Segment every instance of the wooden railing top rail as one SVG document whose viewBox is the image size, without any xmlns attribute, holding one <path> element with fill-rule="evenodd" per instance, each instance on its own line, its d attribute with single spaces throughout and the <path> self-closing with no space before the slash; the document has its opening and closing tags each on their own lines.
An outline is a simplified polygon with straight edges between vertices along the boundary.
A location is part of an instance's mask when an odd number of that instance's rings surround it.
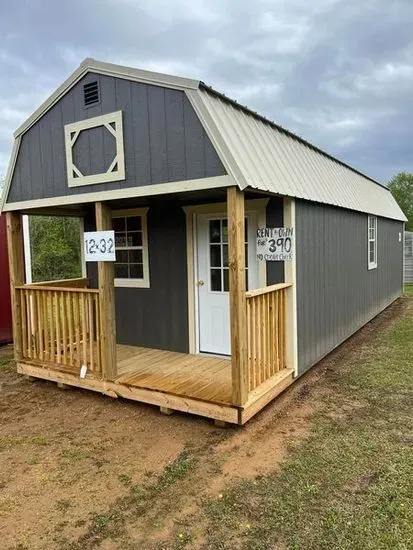
<svg viewBox="0 0 413 550">
<path fill-rule="evenodd" d="M 17 286 L 15 288 L 19 290 L 33 290 L 37 291 L 41 290 L 46 291 L 58 292 L 62 291 L 63 292 L 86 293 L 99 293 L 98 289 L 83 288 L 73 287 L 68 287 L 46 286 L 40 286 L 36 284 L 29 284 L 25 285 Z"/>
<path fill-rule="evenodd" d="M 40 287 L 55 287 L 86 288 L 88 285 L 88 278 L 84 277 L 79 278 L 73 278 L 60 280 L 42 281 L 29 284 L 32 286 Z"/>
<path fill-rule="evenodd" d="M 276 284 L 265 287 L 258 289 L 253 290 L 246 292 L 246 297 L 249 298 L 265 294 L 279 290 L 287 288 L 292 286 L 292 283 L 279 283 L 277 284 Z"/>
</svg>

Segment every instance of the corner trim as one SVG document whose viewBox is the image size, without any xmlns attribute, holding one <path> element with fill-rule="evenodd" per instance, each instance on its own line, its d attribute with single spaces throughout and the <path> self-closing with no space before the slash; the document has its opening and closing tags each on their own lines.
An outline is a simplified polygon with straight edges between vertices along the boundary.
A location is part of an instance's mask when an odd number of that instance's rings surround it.
<svg viewBox="0 0 413 550">
<path fill-rule="evenodd" d="M 298 327 L 297 317 L 298 313 L 297 308 L 297 277 L 296 256 L 297 246 L 296 223 L 296 203 L 294 199 L 284 198 L 284 226 L 288 226 L 294 228 L 294 240 L 295 248 L 292 261 L 284 261 L 285 279 L 286 283 L 293 285 L 286 290 L 286 345 L 287 367 L 293 369 L 295 378 L 298 374 Z"/>
</svg>

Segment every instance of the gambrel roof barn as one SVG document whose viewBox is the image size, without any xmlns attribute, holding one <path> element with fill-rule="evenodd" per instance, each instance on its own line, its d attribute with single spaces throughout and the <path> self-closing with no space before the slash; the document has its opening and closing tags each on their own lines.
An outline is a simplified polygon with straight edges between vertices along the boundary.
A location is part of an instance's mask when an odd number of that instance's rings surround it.
<svg viewBox="0 0 413 550">
<path fill-rule="evenodd" d="M 182 410 L 242 425 L 295 379 L 401 295 L 403 279 L 403 233 L 405 217 L 387 188 L 290 132 L 219 93 L 199 81 L 144 71 L 87 59 L 17 131 L 2 207 L 8 213 L 14 295 L 16 352 L 19 372 L 159 405 L 165 411 Z M 114 231 L 115 261 L 88 261 L 86 279 L 29 285 L 24 280 L 21 215 L 27 213 L 80 216 L 85 222 L 87 259 L 93 259 L 91 240 L 91 231 Z"/>
</svg>

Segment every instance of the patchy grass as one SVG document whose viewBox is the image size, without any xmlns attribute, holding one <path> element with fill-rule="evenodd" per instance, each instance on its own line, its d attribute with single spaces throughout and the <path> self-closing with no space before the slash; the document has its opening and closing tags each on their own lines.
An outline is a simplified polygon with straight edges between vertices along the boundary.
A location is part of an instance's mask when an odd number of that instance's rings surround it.
<svg viewBox="0 0 413 550">
<path fill-rule="evenodd" d="M 206 502 L 205 509 L 208 520 L 206 548 L 262 550 L 270 548 L 285 548 L 293 550 L 387 550 L 391 549 L 406 550 L 413 547 L 413 366 L 413 313 L 411 311 L 393 327 L 383 332 L 347 359 L 345 365 L 329 372 L 327 382 L 333 391 L 324 409 L 314 420 L 311 436 L 286 459 L 279 472 L 250 481 L 241 481 L 220 499 Z"/>
<path fill-rule="evenodd" d="M 5 356 L 0 356 L 0 372 L 9 372 L 12 370 L 13 366 L 13 364 L 9 357 Z"/>
<path fill-rule="evenodd" d="M 413 284 L 411 283 L 404 285 L 404 292 L 405 296 L 413 296 Z"/>
<path fill-rule="evenodd" d="M 60 541 L 60 548 L 67 550 L 82 550 L 98 546 L 103 539 L 119 540 L 123 548 L 129 548 L 131 543 L 125 534 L 125 525 L 148 512 L 155 504 L 158 499 L 166 499 L 166 505 L 168 498 L 168 491 L 173 485 L 187 476 L 190 471 L 196 468 L 197 460 L 193 453 L 185 449 L 175 460 L 170 462 L 159 476 L 153 480 L 141 485 L 131 485 L 132 479 L 124 474 L 119 475 L 119 481 L 130 488 L 128 494 L 115 500 L 108 510 L 102 513 L 92 514 L 88 530 L 76 542 Z M 181 532 L 175 542 L 181 546 L 189 544 L 191 538 L 189 532 Z"/>
</svg>

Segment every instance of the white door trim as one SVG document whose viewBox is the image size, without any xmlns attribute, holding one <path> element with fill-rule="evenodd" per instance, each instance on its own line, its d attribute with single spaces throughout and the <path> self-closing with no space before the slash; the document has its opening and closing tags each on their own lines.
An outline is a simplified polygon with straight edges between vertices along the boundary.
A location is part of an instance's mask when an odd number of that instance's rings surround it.
<svg viewBox="0 0 413 550">
<path fill-rule="evenodd" d="M 198 275 L 197 270 L 197 259 L 198 255 L 197 246 L 197 215 L 202 214 L 221 215 L 227 213 L 227 203 L 210 203 L 197 205 L 183 206 L 186 217 L 187 263 L 188 314 L 189 353 L 194 354 L 200 353 L 199 340 L 199 308 L 197 286 Z M 257 222 L 259 226 L 265 226 L 266 222 L 266 207 L 270 199 L 268 198 L 260 198 L 245 201 L 245 214 L 257 214 Z M 258 263 L 258 279 L 260 288 L 267 286 L 266 270 L 266 266 L 264 262 Z"/>
</svg>

